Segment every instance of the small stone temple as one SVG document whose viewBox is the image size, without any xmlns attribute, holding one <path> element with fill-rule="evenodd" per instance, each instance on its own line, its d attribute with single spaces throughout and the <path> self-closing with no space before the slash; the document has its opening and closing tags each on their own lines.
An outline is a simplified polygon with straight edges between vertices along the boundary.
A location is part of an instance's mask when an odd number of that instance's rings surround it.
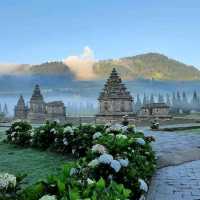
<svg viewBox="0 0 200 200">
<path fill-rule="evenodd" d="M 149 103 L 151 104 L 147 104 L 142 107 L 139 114 L 140 117 L 151 117 L 166 118 L 170 118 L 169 109 L 171 108 L 165 103 Z"/>
<path fill-rule="evenodd" d="M 111 72 L 110 76 L 104 86 L 104 88 L 100 94 L 99 99 L 98 97 L 99 105 L 99 112 L 96 116 L 96 123 L 115 122 L 121 122 L 123 117 L 123 116 L 127 115 L 129 120 L 134 118 L 133 109 L 133 98 L 130 93 L 122 82 L 122 81 L 115 68 Z"/>
<path fill-rule="evenodd" d="M 66 119 L 66 111 L 64 103 L 61 101 L 48 102 L 48 103 L 45 102 L 42 94 L 41 93 L 39 85 L 36 85 L 33 92 L 32 97 L 31 96 L 29 107 L 24 105 L 26 104 L 25 103 L 22 94 L 20 97 L 16 106 L 15 107 L 15 119 L 26 119 L 34 123 L 42 123 L 46 120 L 51 120 L 49 121 L 58 120 L 64 122 Z"/>
<path fill-rule="evenodd" d="M 25 102 L 23 97 L 21 94 L 20 97 L 17 103 L 17 106 L 16 104 L 14 111 L 16 120 L 17 119 L 26 119 L 27 117 L 28 108 L 29 107 L 25 106 Z"/>
</svg>

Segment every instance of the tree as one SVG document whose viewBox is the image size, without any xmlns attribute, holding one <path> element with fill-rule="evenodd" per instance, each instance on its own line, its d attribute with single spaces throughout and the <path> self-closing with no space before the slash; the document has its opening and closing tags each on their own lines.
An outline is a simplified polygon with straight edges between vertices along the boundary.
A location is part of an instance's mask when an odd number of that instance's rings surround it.
<svg viewBox="0 0 200 200">
<path fill-rule="evenodd" d="M 158 103 L 164 103 L 164 99 L 163 94 L 162 96 L 159 92 L 158 99 Z"/>
<path fill-rule="evenodd" d="M 150 97 L 150 103 L 155 103 L 153 92 Z"/>
<path fill-rule="evenodd" d="M 169 106 L 171 106 L 171 103 L 170 96 L 167 92 L 166 97 L 166 104 Z"/>
<path fill-rule="evenodd" d="M 137 94 L 137 97 L 135 105 L 135 110 L 137 113 L 140 109 L 142 105 L 142 104 L 139 94 Z"/>
<path fill-rule="evenodd" d="M 148 99 L 145 93 L 144 94 L 143 101 L 143 105 L 149 104 L 148 103 Z"/>
</svg>

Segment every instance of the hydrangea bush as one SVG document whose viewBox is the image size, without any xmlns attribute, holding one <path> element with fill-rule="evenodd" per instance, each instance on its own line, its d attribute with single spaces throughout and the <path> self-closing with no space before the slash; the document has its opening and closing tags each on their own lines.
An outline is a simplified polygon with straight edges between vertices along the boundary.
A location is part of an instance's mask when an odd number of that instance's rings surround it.
<svg viewBox="0 0 200 200">
<path fill-rule="evenodd" d="M 29 144 L 37 148 L 45 149 L 50 148 L 56 152 L 67 153 L 71 153 L 80 159 L 76 163 L 72 163 L 66 166 L 60 176 L 55 176 L 51 177 L 46 181 L 40 182 L 33 186 L 23 193 L 25 200 L 52 199 L 62 200 L 89 199 L 94 200 L 100 197 L 104 200 L 129 199 L 138 199 L 148 191 L 148 183 L 155 169 L 155 157 L 150 144 L 155 139 L 152 137 L 145 137 L 143 133 L 136 131 L 135 126 L 123 126 L 119 124 L 112 125 L 108 124 L 106 126 L 98 125 L 82 124 L 78 126 L 73 126 L 68 124 L 62 125 L 56 122 L 51 123 L 47 122 L 46 124 L 33 130 L 31 129 L 27 130 L 27 133 L 30 133 Z M 8 141 L 13 141 L 8 139 Z"/>
<path fill-rule="evenodd" d="M 26 121 L 18 120 L 12 123 L 10 128 L 6 131 L 7 136 L 7 140 L 11 143 L 16 144 L 22 146 L 28 146 L 30 143 L 32 136 L 32 127 L 30 123 Z"/>
<path fill-rule="evenodd" d="M 17 176 L 17 177 L 12 174 L 6 173 L 0 173 L 0 199 L 3 200 L 14 200 L 18 199 L 18 194 L 17 192 L 21 189 L 20 186 L 22 181 L 24 177 L 25 176 Z"/>
</svg>

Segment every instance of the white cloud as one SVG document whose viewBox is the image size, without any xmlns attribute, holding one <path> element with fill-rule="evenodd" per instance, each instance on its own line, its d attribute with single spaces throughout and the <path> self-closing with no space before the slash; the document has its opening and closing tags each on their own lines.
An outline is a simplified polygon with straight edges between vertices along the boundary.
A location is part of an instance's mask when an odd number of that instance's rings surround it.
<svg viewBox="0 0 200 200">
<path fill-rule="evenodd" d="M 77 78 L 77 79 L 84 80 L 88 80 L 93 79 L 95 78 L 95 74 L 93 70 L 93 66 L 95 62 L 94 54 L 92 50 L 87 46 L 86 46 L 83 51 L 81 55 L 77 56 L 68 56 L 63 62 L 67 65 L 68 65 L 71 71 L 74 72 Z"/>
</svg>

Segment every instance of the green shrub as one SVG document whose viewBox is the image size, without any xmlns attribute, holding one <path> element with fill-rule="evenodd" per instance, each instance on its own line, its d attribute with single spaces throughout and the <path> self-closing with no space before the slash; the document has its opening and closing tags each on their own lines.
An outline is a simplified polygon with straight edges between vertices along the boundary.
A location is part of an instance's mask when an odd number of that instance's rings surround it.
<svg viewBox="0 0 200 200">
<path fill-rule="evenodd" d="M 145 137 L 143 133 L 136 131 L 134 126 L 110 125 L 103 126 L 101 125 L 81 124 L 80 126 L 74 127 L 67 124 L 63 126 L 55 122 L 51 123 L 47 122 L 46 124 L 31 131 L 31 139 L 33 147 L 44 149 L 50 148 L 55 151 L 62 153 L 72 153 L 80 159 L 75 163 L 70 163 L 64 167 L 60 175 L 50 177 L 46 180 L 38 183 L 26 189 L 22 194 L 21 199 L 25 200 L 37 200 L 40 198 L 44 199 L 49 197 L 43 195 L 50 195 L 50 197 L 55 198 L 54 195 L 59 200 L 92 199 L 90 200 L 100 199 L 104 200 L 127 199 L 139 199 L 148 189 L 147 185 L 155 169 L 155 156 L 149 143 L 155 140 L 153 137 Z M 29 133 L 30 129 L 26 132 Z"/>
<path fill-rule="evenodd" d="M 22 146 L 28 146 L 30 144 L 32 136 L 32 127 L 30 123 L 26 121 L 23 121 L 19 120 L 12 123 L 12 124 L 10 128 L 6 131 L 7 136 L 7 140 L 8 142 Z"/>
<path fill-rule="evenodd" d="M 18 198 L 18 191 L 22 190 L 21 189 L 21 185 L 23 178 L 24 180 L 25 175 L 21 176 L 17 176 L 17 177 L 11 174 L 5 173 L 0 173 L 0 199 L 3 200 L 17 200 Z"/>
</svg>

